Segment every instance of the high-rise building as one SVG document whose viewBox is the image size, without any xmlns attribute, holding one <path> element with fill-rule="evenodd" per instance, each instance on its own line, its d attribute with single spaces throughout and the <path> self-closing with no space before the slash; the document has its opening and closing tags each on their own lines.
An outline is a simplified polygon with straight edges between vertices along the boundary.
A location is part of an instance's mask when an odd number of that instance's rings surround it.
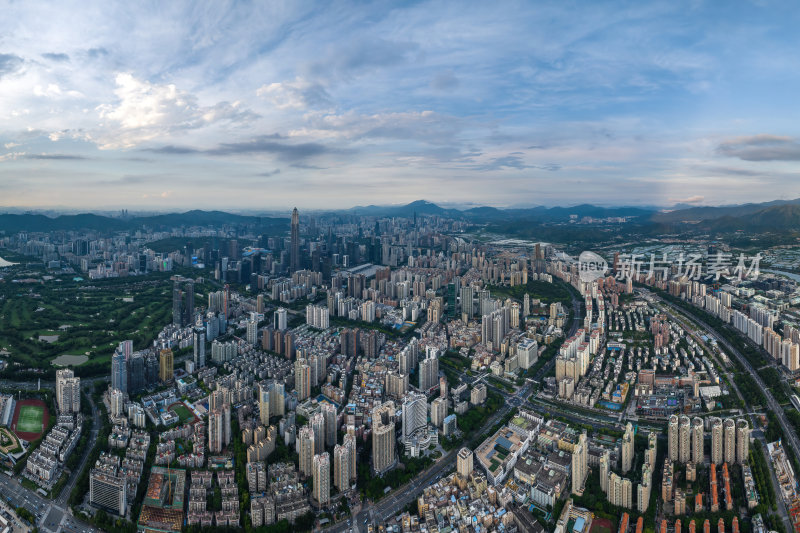
<svg viewBox="0 0 800 533">
<path fill-rule="evenodd" d="M 246 339 L 248 343 L 254 346 L 258 343 L 258 322 L 253 318 L 248 320 L 246 328 Z"/>
<path fill-rule="evenodd" d="M 714 416 L 711 420 L 711 462 L 716 465 L 722 464 L 723 460 L 723 423 L 721 419 Z"/>
<path fill-rule="evenodd" d="M 159 379 L 163 382 L 168 382 L 173 380 L 174 376 L 174 372 L 173 353 L 171 349 L 167 348 L 160 351 L 159 366 Z"/>
<path fill-rule="evenodd" d="M 298 402 L 304 400 L 310 396 L 311 386 L 311 367 L 307 363 L 305 359 L 301 358 L 295 361 L 294 370 L 295 368 L 295 389 L 297 393 Z"/>
<path fill-rule="evenodd" d="M 209 451 L 213 453 L 220 453 L 230 443 L 231 437 L 231 409 L 229 404 L 226 403 L 209 411 L 209 422 L 208 426 L 209 444 Z"/>
<path fill-rule="evenodd" d="M 668 422 L 668 443 L 667 456 L 673 463 L 678 461 L 679 453 L 679 418 L 675 415 L 671 415 Z"/>
<path fill-rule="evenodd" d="M 117 347 L 111 358 L 111 387 L 124 393 L 128 393 L 128 364 L 124 353 Z"/>
<path fill-rule="evenodd" d="M 111 416 L 114 417 L 118 417 L 124 415 L 124 396 L 122 392 L 117 389 L 111 389 L 109 393 L 109 400 Z"/>
<path fill-rule="evenodd" d="M 474 462 L 473 452 L 464 446 L 459 451 L 457 455 L 457 472 L 460 477 L 464 479 L 469 479 L 474 467 Z"/>
<path fill-rule="evenodd" d="M 330 503 L 330 464 L 329 455 L 326 451 L 313 457 L 313 495 L 315 500 L 323 507 Z"/>
<path fill-rule="evenodd" d="M 300 256 L 299 251 L 300 247 L 299 224 L 299 214 L 297 208 L 294 208 L 292 212 L 291 219 L 290 265 L 291 273 L 300 269 Z"/>
<path fill-rule="evenodd" d="M 173 287 L 173 325 L 179 327 L 183 326 L 183 293 L 180 287 L 180 283 L 175 280 Z"/>
<path fill-rule="evenodd" d="M 275 330 L 283 331 L 288 328 L 288 314 L 287 309 L 281 307 L 277 309 L 274 313 L 273 320 L 273 326 Z"/>
<path fill-rule="evenodd" d="M 748 462 L 749 448 L 749 440 L 750 430 L 748 422 L 744 419 L 739 419 L 736 423 L 736 462 L 743 465 Z"/>
<path fill-rule="evenodd" d="M 269 389 L 270 393 L 270 416 L 284 416 L 285 412 L 285 383 L 276 381 L 272 383 Z"/>
<path fill-rule="evenodd" d="M 580 435 L 578 442 L 573 449 L 572 458 L 572 493 L 582 493 L 584 488 L 587 475 L 588 461 L 588 445 L 586 433 L 585 432 Z"/>
<path fill-rule="evenodd" d="M 127 478 L 118 474 L 117 468 L 110 465 L 104 465 L 101 467 L 93 468 L 90 473 L 90 487 L 89 500 L 92 505 L 101 508 L 123 518 L 126 514 L 127 506 Z"/>
<path fill-rule="evenodd" d="M 270 399 L 270 391 L 269 386 L 265 383 L 260 383 L 258 386 L 259 396 L 258 394 L 259 410 L 259 419 L 262 425 L 269 426 L 271 412 Z"/>
<path fill-rule="evenodd" d="M 372 410 L 372 442 L 373 468 L 376 473 L 383 474 L 394 466 L 396 462 L 395 453 L 395 407 L 393 401 L 388 401 Z"/>
<path fill-rule="evenodd" d="M 678 461 L 682 464 L 688 463 L 691 459 L 691 421 L 688 416 L 682 415 L 679 422 L 679 444 Z"/>
<path fill-rule="evenodd" d="M 305 476 L 312 476 L 312 463 L 314 455 L 315 440 L 314 436 L 314 432 L 310 426 L 306 425 L 301 428 L 298 435 L 299 445 L 299 471 Z"/>
<path fill-rule="evenodd" d="M 350 480 L 351 482 L 355 480 L 357 476 L 357 450 L 356 439 L 355 435 L 349 433 L 344 435 L 343 441 L 343 445 L 349 449 L 349 458 Z"/>
<path fill-rule="evenodd" d="M 203 368 L 206 364 L 206 332 L 204 327 L 195 327 L 193 334 L 193 355 L 195 367 L 196 370 Z"/>
<path fill-rule="evenodd" d="M 319 412 L 312 415 L 309 423 L 314 433 L 314 451 L 315 455 L 323 453 L 325 450 L 325 421 L 323 413 Z"/>
<path fill-rule="evenodd" d="M 608 484 L 610 468 L 609 461 L 609 453 L 606 449 L 600 458 L 599 469 L 599 473 L 601 489 L 604 493 L 608 494 Z"/>
<path fill-rule="evenodd" d="M 624 474 L 628 472 L 632 469 L 634 454 L 634 433 L 633 426 L 629 421 L 626 425 L 624 434 L 622 440 L 621 451 L 622 473 Z"/>
<path fill-rule="evenodd" d="M 340 492 L 344 492 L 350 488 L 350 447 L 345 445 L 337 445 L 334 448 L 333 456 L 334 458 L 334 485 Z"/>
<path fill-rule="evenodd" d="M 697 465 L 703 464 L 704 458 L 704 431 L 703 420 L 697 416 L 692 419 L 692 461 Z"/>
<path fill-rule="evenodd" d="M 729 464 L 733 464 L 736 459 L 735 447 L 736 441 L 736 432 L 735 421 L 729 418 L 724 420 L 723 425 L 724 438 L 723 453 L 723 461 Z"/>
<path fill-rule="evenodd" d="M 442 397 L 437 397 L 431 404 L 431 423 L 436 427 L 441 429 L 444 418 L 447 416 L 447 402 L 446 398 Z"/>
<path fill-rule="evenodd" d="M 189 326 L 193 324 L 194 320 L 195 307 L 194 304 L 194 282 L 190 280 L 185 283 L 183 312 L 182 323 L 183 326 Z"/>
<path fill-rule="evenodd" d="M 335 406 L 328 402 L 323 402 L 321 409 L 324 420 L 325 430 L 325 447 L 331 447 L 337 444 L 337 411 Z"/>
<path fill-rule="evenodd" d="M 402 404 L 402 436 L 403 442 L 407 442 L 415 432 L 427 426 L 427 400 L 426 395 L 412 392 L 406 395 Z"/>
<path fill-rule="evenodd" d="M 57 371 L 56 376 L 56 397 L 59 413 L 66 414 L 71 414 L 80 412 L 80 378 L 74 376 L 73 370 L 67 369 L 62 369 Z"/>
<path fill-rule="evenodd" d="M 428 346 L 426 349 L 426 357 L 419 362 L 419 382 L 420 390 L 427 391 L 434 387 L 438 384 L 438 370 L 439 372 L 438 349 Z"/>
</svg>

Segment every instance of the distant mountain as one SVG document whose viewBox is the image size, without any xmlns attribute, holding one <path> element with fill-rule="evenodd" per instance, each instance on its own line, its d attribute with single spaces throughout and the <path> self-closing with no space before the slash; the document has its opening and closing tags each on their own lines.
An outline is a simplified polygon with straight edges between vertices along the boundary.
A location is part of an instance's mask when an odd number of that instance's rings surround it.
<svg viewBox="0 0 800 533">
<path fill-rule="evenodd" d="M 709 206 L 695 207 L 691 207 L 684 209 L 677 209 L 672 211 L 655 213 L 651 218 L 652 222 L 660 223 L 693 222 L 722 218 L 723 217 L 739 217 L 759 212 L 773 206 L 792 205 L 800 205 L 800 199 L 792 200 L 778 200 L 761 203 L 752 203 L 737 205 L 713 207 Z"/>
<path fill-rule="evenodd" d="M 787 203 L 780 205 L 776 205 L 751 213 L 740 216 L 725 216 L 710 220 L 703 221 L 699 226 L 712 231 L 723 232 L 731 232 L 738 231 L 753 232 L 776 231 L 797 231 L 800 227 L 800 205 L 796 203 Z"/>
<path fill-rule="evenodd" d="M 167 228 L 185 226 L 202 226 L 227 224 L 252 226 L 261 229 L 285 230 L 289 228 L 289 218 L 245 216 L 217 211 L 194 211 L 123 219 L 91 214 L 65 215 L 53 217 L 37 214 L 0 214 L 0 231 L 10 235 L 21 231 L 38 232 L 89 230 L 91 231 L 108 232 L 132 230 L 145 226 L 153 228 Z"/>
</svg>

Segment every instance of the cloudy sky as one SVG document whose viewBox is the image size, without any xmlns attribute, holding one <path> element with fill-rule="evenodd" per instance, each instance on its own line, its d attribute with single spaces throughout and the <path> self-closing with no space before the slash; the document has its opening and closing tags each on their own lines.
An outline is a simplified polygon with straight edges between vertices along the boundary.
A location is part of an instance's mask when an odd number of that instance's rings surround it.
<svg viewBox="0 0 800 533">
<path fill-rule="evenodd" d="M 606 205 L 718 204 L 800 197 L 800 6 L 795 2 L 485 2 L 214 2 L 3 2 L 0 20 L 0 206 L 159 209 L 190 208 L 318 208 L 406 202 L 422 198 L 435 202 L 509 205 L 568 205 L 585 202 Z"/>
</svg>

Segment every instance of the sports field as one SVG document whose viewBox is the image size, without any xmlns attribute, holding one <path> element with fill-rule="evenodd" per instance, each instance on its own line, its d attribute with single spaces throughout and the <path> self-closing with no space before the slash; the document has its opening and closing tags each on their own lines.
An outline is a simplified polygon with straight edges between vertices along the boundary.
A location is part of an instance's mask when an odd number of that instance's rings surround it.
<svg viewBox="0 0 800 533">
<path fill-rule="evenodd" d="M 180 403 L 175 403 L 170 406 L 169 410 L 173 411 L 180 419 L 180 423 L 184 423 L 190 421 L 194 419 L 193 413 L 184 405 Z"/>
<path fill-rule="evenodd" d="M 23 405 L 20 409 L 19 416 L 16 427 L 17 431 L 29 433 L 41 433 L 43 426 L 43 417 L 44 411 L 43 407 L 32 405 Z"/>
</svg>

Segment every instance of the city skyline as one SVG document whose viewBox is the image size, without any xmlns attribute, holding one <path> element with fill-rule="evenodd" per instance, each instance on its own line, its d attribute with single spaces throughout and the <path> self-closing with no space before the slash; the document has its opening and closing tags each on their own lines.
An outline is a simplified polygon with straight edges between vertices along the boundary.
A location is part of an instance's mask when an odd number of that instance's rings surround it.
<svg viewBox="0 0 800 533">
<path fill-rule="evenodd" d="M 715 205 L 800 197 L 797 167 L 800 145 L 792 87 L 797 84 L 798 8 L 786 2 L 742 3 L 733 8 L 703 2 L 583 5 L 512 3 L 507 6 L 435 2 L 391 6 L 319 3 L 90 5 L 61 2 L 47 6 L 15 3 L 6 7 L 0 44 L 0 118 L 0 207 L 121 208 L 164 211 L 197 208 L 277 209 L 295 205 L 304 210 L 407 203 L 418 199 L 499 206 L 568 205 Z"/>
</svg>

